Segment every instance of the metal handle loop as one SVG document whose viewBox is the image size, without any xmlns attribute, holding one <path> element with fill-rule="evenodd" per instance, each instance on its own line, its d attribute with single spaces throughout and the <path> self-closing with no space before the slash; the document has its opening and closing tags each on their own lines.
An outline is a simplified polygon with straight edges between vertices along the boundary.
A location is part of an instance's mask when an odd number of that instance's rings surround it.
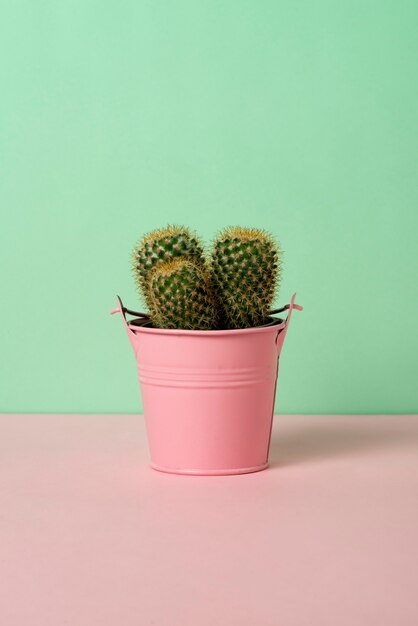
<svg viewBox="0 0 418 626">
<path fill-rule="evenodd" d="M 283 345 L 284 341 L 289 325 L 291 316 L 293 309 L 301 311 L 303 310 L 303 307 L 295 303 L 296 293 L 294 293 L 289 304 L 286 305 L 280 309 L 276 311 L 279 312 L 286 310 L 289 311 L 283 327 L 279 329 L 279 330 L 276 336 L 276 345 L 278 356 L 279 358 Z"/>
</svg>

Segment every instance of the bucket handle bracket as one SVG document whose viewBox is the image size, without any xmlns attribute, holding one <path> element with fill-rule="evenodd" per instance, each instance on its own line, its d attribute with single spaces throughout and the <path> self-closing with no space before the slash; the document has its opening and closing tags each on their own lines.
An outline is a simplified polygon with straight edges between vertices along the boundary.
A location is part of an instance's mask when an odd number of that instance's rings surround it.
<svg viewBox="0 0 418 626">
<path fill-rule="evenodd" d="M 295 303 L 296 293 L 294 293 L 291 299 L 290 303 L 279 309 L 276 309 L 270 313 L 278 313 L 283 311 L 288 310 L 288 314 L 283 326 L 279 330 L 277 334 L 275 344 L 276 342 L 277 353 L 279 358 L 283 346 L 284 340 L 290 323 L 291 315 L 294 308 L 299 311 L 303 311 L 303 307 Z"/>
<path fill-rule="evenodd" d="M 119 313 L 121 314 L 124 325 L 128 333 L 128 338 L 136 338 L 136 334 L 131 328 L 126 319 L 126 314 L 134 315 L 141 318 L 145 319 L 149 319 L 149 315 L 145 313 L 133 311 L 125 307 L 122 302 L 120 297 L 118 295 L 116 296 L 119 306 L 111 310 L 110 313 L 112 315 Z"/>
</svg>

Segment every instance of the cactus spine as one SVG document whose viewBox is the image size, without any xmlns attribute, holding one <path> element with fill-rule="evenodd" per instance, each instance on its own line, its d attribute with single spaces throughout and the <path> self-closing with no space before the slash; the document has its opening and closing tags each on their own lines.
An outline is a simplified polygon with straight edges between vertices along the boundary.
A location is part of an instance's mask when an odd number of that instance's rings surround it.
<svg viewBox="0 0 418 626">
<path fill-rule="evenodd" d="M 281 252 L 279 246 L 269 234 L 261 230 L 236 227 L 231 227 L 222 231 L 213 244 L 211 259 L 212 274 L 215 287 L 218 293 L 219 300 L 223 303 L 225 322 L 226 328 L 242 328 L 258 326 L 266 322 L 276 294 L 281 266 Z"/>
<path fill-rule="evenodd" d="M 203 248 L 196 234 L 184 226 L 167 226 L 166 228 L 155 230 L 146 235 L 135 247 L 132 254 L 132 269 L 136 284 L 142 297 L 149 309 L 151 316 L 155 316 L 159 313 L 153 307 L 153 300 L 150 296 L 149 289 L 151 271 L 159 264 L 181 257 L 187 257 L 198 266 L 203 267 L 205 263 L 204 258 Z"/>
<path fill-rule="evenodd" d="M 153 319 L 154 325 L 163 328 L 201 330 L 217 328 L 218 320 L 218 312 L 207 274 L 204 268 L 192 262 L 186 257 L 180 257 L 172 260 L 157 264 L 151 273 L 149 285 L 149 296 L 152 301 Z"/>
</svg>

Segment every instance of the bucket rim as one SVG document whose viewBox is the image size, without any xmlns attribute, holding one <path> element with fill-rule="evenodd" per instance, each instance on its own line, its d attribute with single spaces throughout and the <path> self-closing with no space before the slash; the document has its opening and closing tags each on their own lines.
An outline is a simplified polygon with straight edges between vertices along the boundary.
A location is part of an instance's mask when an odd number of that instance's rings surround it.
<svg viewBox="0 0 418 626">
<path fill-rule="evenodd" d="M 131 322 L 128 322 L 128 328 L 136 334 L 143 333 L 158 335 L 171 335 L 204 336 L 208 337 L 213 336 L 230 336 L 240 334 L 248 334 L 272 332 L 276 332 L 278 328 L 283 328 L 285 324 L 285 320 L 278 318 L 268 318 L 272 321 L 261 326 L 238 329 L 206 330 L 174 329 L 158 328 L 148 327 L 145 325 L 148 321 L 141 325 L 136 325 Z"/>
</svg>

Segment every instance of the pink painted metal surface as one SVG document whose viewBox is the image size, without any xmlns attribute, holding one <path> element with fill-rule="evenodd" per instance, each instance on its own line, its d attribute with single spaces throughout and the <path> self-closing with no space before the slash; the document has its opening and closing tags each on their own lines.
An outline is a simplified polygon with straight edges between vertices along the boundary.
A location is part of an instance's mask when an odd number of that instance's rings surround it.
<svg viewBox="0 0 418 626">
<path fill-rule="evenodd" d="M 121 312 L 129 339 L 136 357 L 149 443 L 152 467 L 159 471 L 174 473 L 211 475 L 238 474 L 260 471 L 268 466 L 268 456 L 278 369 L 278 361 L 293 308 L 302 308 L 294 304 L 295 294 L 288 306 L 287 320 L 256 328 L 219 331 L 194 331 L 159 329 L 128 324 L 125 317 L 125 309 L 118 297 L 119 307 L 112 312 Z"/>
</svg>

